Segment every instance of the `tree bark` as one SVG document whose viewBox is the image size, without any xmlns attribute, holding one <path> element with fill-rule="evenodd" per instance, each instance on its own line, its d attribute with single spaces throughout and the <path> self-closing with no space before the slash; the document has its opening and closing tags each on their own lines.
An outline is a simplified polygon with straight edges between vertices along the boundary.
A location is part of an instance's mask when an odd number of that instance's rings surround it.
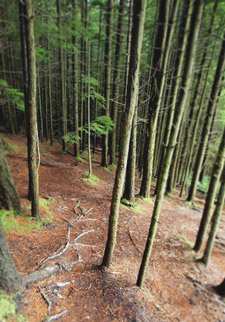
<svg viewBox="0 0 225 322">
<path fill-rule="evenodd" d="M 0 289 L 1 289 L 9 293 L 11 293 L 19 291 L 22 287 L 22 278 L 18 273 L 15 267 L 14 263 L 10 254 L 6 239 L 3 230 L 1 218 L 0 219 Z"/>
<path fill-rule="evenodd" d="M 202 248 L 204 240 L 206 235 L 214 205 L 214 201 L 220 177 L 224 165 L 225 151 L 225 128 L 223 134 L 223 135 L 219 148 L 216 159 L 214 165 L 212 174 L 209 187 L 208 190 L 206 200 L 202 217 L 197 236 L 194 248 L 193 248 L 196 252 L 200 250 Z"/>
<path fill-rule="evenodd" d="M 104 59 L 105 69 L 105 83 L 104 94 L 106 101 L 104 114 L 107 116 L 110 116 L 110 101 L 111 79 L 111 62 L 112 40 L 112 30 L 113 16 L 113 12 L 114 0 L 108 0 L 107 4 L 106 21 L 106 36 L 105 55 Z M 102 135 L 102 157 L 101 166 L 106 167 L 107 167 L 108 163 L 107 158 L 108 160 L 108 133 L 104 135 Z"/>
<path fill-rule="evenodd" d="M 25 3 L 26 8 L 25 27 L 26 34 L 25 36 L 26 40 L 27 58 L 27 78 L 28 82 L 27 99 L 27 105 L 26 109 L 28 114 L 27 127 L 27 135 L 28 157 L 28 163 L 30 183 L 30 192 L 32 204 L 31 207 L 31 212 L 32 216 L 38 218 L 40 217 L 39 208 L 39 181 L 38 177 L 37 154 L 38 143 L 37 140 L 37 124 L 36 101 L 36 66 L 35 49 L 34 28 L 34 24 L 33 7 L 32 0 L 26 0 Z"/>
<path fill-rule="evenodd" d="M 216 235 L 220 219 L 221 216 L 224 203 L 225 191 L 225 168 L 224 166 L 222 177 L 220 189 L 218 195 L 218 197 L 215 210 L 213 215 L 212 220 L 211 228 L 209 234 L 208 239 L 205 250 L 204 249 L 204 254 L 201 260 L 205 265 L 208 265 L 211 255 Z"/>
<path fill-rule="evenodd" d="M 144 24 L 146 7 L 146 0 L 134 0 L 133 17 L 133 25 L 132 32 L 131 53 L 129 71 L 128 86 L 127 93 L 126 108 L 124 116 L 124 127 L 119 160 L 118 163 L 114 185 L 110 213 L 108 235 L 106 246 L 103 259 L 102 266 L 110 266 L 114 250 L 116 244 L 117 230 L 119 211 L 120 202 L 124 182 L 127 163 L 129 144 L 134 113 L 138 91 L 138 84 L 140 63 L 140 59 Z"/>
<path fill-rule="evenodd" d="M 162 166 L 162 175 L 160 179 L 159 187 L 154 207 L 152 219 L 146 244 L 140 269 L 138 275 L 137 284 L 140 288 L 145 280 L 145 276 L 155 237 L 157 228 L 158 221 L 161 209 L 168 176 L 169 168 L 172 158 L 174 147 L 175 146 L 186 101 L 191 83 L 191 75 L 193 71 L 195 53 L 196 49 L 197 40 L 202 19 L 204 4 L 204 0 L 195 0 L 194 8 L 192 16 L 190 33 L 189 36 L 189 40 L 186 47 L 186 60 L 184 68 L 184 75 L 182 80 L 181 89 L 178 100 L 177 105 L 176 111 L 168 145 L 164 160 Z M 188 20 L 185 28 L 187 33 L 189 22 L 188 24 Z M 184 42 L 186 39 L 184 36 Z"/>
<path fill-rule="evenodd" d="M 207 110 L 204 124 L 203 129 L 201 135 L 201 141 L 197 155 L 195 163 L 193 175 L 191 184 L 188 195 L 187 200 L 193 202 L 196 193 L 199 177 L 206 148 L 208 140 L 209 134 L 210 129 L 214 112 L 216 107 L 217 99 L 219 91 L 219 87 L 222 75 L 224 69 L 225 57 L 225 34 L 224 36 L 222 46 L 218 62 L 214 80 L 211 92 Z"/>
</svg>

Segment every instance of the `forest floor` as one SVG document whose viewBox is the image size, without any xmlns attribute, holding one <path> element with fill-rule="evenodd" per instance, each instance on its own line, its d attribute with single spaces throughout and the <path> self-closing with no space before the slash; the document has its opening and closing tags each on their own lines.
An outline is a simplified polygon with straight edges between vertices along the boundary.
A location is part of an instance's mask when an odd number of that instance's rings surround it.
<svg viewBox="0 0 225 322">
<path fill-rule="evenodd" d="M 112 268 L 108 270 L 99 270 L 102 259 L 107 235 L 108 221 L 115 169 L 106 170 L 100 167 L 100 152 L 93 155 L 93 174 L 101 180 L 95 185 L 82 181 L 88 169 L 87 156 L 81 156 L 86 160 L 75 165 L 73 155 L 62 154 L 59 142 L 55 142 L 52 148 L 48 143 L 40 144 L 41 164 L 39 172 L 40 180 L 41 217 L 52 217 L 52 221 L 44 225 L 42 229 L 15 229 L 5 233 L 18 271 L 23 275 L 36 271 L 47 257 L 45 267 L 58 263 L 62 269 L 56 275 L 30 286 L 24 291 L 19 311 L 26 316 L 29 322 L 51 321 L 51 315 L 63 313 L 57 320 L 62 322 L 75 321 L 192 321 L 225 321 L 225 303 L 213 292 L 212 285 L 217 285 L 223 280 L 225 272 L 225 215 L 223 214 L 210 263 L 207 268 L 195 261 L 195 255 L 191 249 L 197 232 L 204 201 L 197 197 L 196 207 L 191 207 L 178 197 L 178 192 L 174 192 L 172 197 L 165 197 L 159 222 L 158 229 L 145 283 L 142 289 L 137 288 L 135 284 L 151 219 L 153 206 L 144 201 L 136 200 L 138 207 L 132 209 L 121 205 L 116 251 L 114 255 Z M 1 130 L 5 141 L 8 145 L 7 157 L 14 180 L 24 207 L 25 215 L 17 218 L 17 228 L 24 226 L 30 211 L 27 196 L 28 175 L 25 137 L 20 135 L 12 136 Z M 51 257 L 59 248 L 62 256 Z M 137 177 L 137 187 L 141 181 Z M 48 312 L 48 300 L 51 305 Z"/>
</svg>

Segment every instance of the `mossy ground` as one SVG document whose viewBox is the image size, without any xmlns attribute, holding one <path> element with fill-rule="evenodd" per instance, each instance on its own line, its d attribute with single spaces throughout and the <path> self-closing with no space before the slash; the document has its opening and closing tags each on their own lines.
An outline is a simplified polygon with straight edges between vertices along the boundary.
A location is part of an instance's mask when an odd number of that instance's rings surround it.
<svg viewBox="0 0 225 322">
<path fill-rule="evenodd" d="M 90 176 L 90 178 L 88 172 L 86 172 L 85 175 L 84 179 L 83 177 L 82 180 L 91 184 L 96 185 L 100 182 L 100 180 L 97 176 L 93 175 Z"/>
<path fill-rule="evenodd" d="M 44 209 L 47 215 L 46 217 L 42 218 L 40 219 L 42 220 L 35 220 L 37 219 L 31 217 L 24 214 L 19 214 L 14 211 L 4 210 L 0 210 L 0 217 L 1 217 L 4 230 L 8 232 L 13 231 L 18 231 L 22 233 L 28 233 L 32 231 L 41 231 L 43 225 L 51 223 L 53 219 L 53 215 L 49 209 L 49 205 L 53 202 L 53 198 L 48 200 L 40 198 L 39 202 L 40 208 L 40 209 Z M 30 208 L 30 205 L 27 207 Z"/>
<path fill-rule="evenodd" d="M 141 211 L 141 209 L 140 205 L 139 205 L 135 203 L 133 203 L 128 200 L 124 198 L 123 199 L 122 197 L 120 206 L 125 209 L 127 209 L 128 206 L 131 210 L 132 210 L 138 213 L 142 212 Z"/>
<path fill-rule="evenodd" d="M 26 322 L 27 320 L 23 315 L 19 314 L 16 313 L 17 309 L 17 302 L 18 294 L 11 295 L 7 295 L 6 293 L 1 290 L 0 291 L 0 321 L 5 321 L 6 317 L 7 319 L 7 321 L 13 321 L 22 322 Z"/>
<path fill-rule="evenodd" d="M 153 205 L 153 201 L 149 198 L 146 198 L 138 195 L 138 199 L 142 201 L 144 201 L 150 204 L 151 205 Z"/>
</svg>

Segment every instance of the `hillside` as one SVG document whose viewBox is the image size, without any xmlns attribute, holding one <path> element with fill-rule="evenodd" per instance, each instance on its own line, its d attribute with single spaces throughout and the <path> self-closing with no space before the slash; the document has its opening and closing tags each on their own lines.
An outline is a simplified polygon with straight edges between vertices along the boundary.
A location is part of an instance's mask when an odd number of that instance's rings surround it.
<svg viewBox="0 0 225 322">
<path fill-rule="evenodd" d="M 7 240 L 18 271 L 22 274 L 27 274 L 43 267 L 59 265 L 61 269 L 56 275 L 28 287 L 23 293 L 19 311 L 26 316 L 29 322 L 51 321 L 50 316 L 63 313 L 57 317 L 59 321 L 200 321 L 225 321 L 225 303 L 212 291 L 212 285 L 216 285 L 224 278 L 225 246 L 224 230 L 225 226 L 225 218 L 223 214 L 211 261 L 207 268 L 195 261 L 195 256 L 190 247 L 194 242 L 201 216 L 203 202 L 198 196 L 196 208 L 190 207 L 174 193 L 172 197 L 165 197 L 152 257 L 149 264 L 146 281 L 143 288 L 139 289 L 135 285 L 151 217 L 153 206 L 146 202 L 136 199 L 137 206 L 134 210 L 121 204 L 118 239 L 112 269 L 101 270 L 99 266 L 102 260 L 107 234 L 109 211 L 115 170 L 111 168 L 107 169 L 100 167 L 100 153 L 93 154 L 93 174 L 99 178 L 98 184 L 92 184 L 83 180 L 88 169 L 87 156 L 82 154 L 83 162 L 76 163 L 73 156 L 62 152 L 59 144 L 55 141 L 52 148 L 46 143 L 40 144 L 41 160 L 39 174 L 40 180 L 41 214 L 42 218 L 48 218 L 42 228 L 25 219 L 29 216 L 29 203 L 27 199 L 28 180 L 26 146 L 25 136 L 20 135 L 12 136 L 2 130 L 1 134 L 7 144 L 7 159 L 26 214 L 21 217 L 16 216 L 16 230 L 6 231 Z M 140 180 L 137 176 L 137 188 Z"/>
</svg>

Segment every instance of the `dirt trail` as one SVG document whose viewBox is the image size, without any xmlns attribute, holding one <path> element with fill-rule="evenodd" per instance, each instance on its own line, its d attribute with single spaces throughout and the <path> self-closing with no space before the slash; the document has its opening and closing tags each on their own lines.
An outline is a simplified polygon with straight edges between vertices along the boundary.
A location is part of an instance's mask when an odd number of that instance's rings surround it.
<svg viewBox="0 0 225 322">
<path fill-rule="evenodd" d="M 73 156 L 60 153 L 60 147 L 56 142 L 52 148 L 45 142 L 41 147 L 40 186 L 40 196 L 46 199 L 55 198 L 50 207 L 55 219 L 40 232 L 24 233 L 13 231 L 6 235 L 16 265 L 21 275 L 35 271 L 41 263 L 59 249 L 63 254 L 48 261 L 45 266 L 56 264 L 60 265 L 61 271 L 55 276 L 31 286 L 25 291 L 20 311 L 27 315 L 29 322 L 43 321 L 54 314 L 63 313 L 57 320 L 62 322 L 75 321 L 189 321 L 225 321 L 225 305 L 217 295 L 212 291 L 211 286 L 217 284 L 224 278 L 225 268 L 225 243 L 224 239 L 225 219 L 223 214 L 211 262 L 207 268 L 194 262 L 195 256 L 187 242 L 194 242 L 201 215 L 201 211 L 188 207 L 176 194 L 171 198 L 165 197 L 157 234 L 145 284 L 142 290 L 134 287 L 151 218 L 152 206 L 145 202 L 137 200 L 140 210 L 134 211 L 128 208 L 121 207 L 117 245 L 112 269 L 103 271 L 98 268 L 101 263 L 107 232 L 109 210 L 115 170 L 107 171 L 99 166 L 100 154 L 94 155 L 93 172 L 100 180 L 99 184 L 94 186 L 81 180 L 88 168 L 86 161 L 75 166 Z M 14 146 L 7 156 L 14 180 L 26 210 L 28 203 L 26 198 L 28 181 L 25 138 L 21 136 L 10 137 L 4 133 L 6 142 Z M 48 299 L 53 300 L 50 313 L 45 298 L 46 294 Z M 54 284 L 54 289 L 48 286 L 58 282 L 67 284 Z"/>
</svg>

